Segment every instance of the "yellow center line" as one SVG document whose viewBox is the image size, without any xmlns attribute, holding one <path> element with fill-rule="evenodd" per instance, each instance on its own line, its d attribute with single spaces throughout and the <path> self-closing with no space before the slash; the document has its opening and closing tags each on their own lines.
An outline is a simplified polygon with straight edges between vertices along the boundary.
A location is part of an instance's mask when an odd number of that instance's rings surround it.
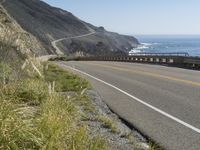
<svg viewBox="0 0 200 150">
<path fill-rule="evenodd" d="M 139 74 L 148 76 L 155 77 L 163 79 L 167 79 L 173 81 L 181 82 L 187 84 L 200 87 L 200 83 L 199 82 L 195 82 L 188 80 L 182 79 L 175 77 L 163 75 L 149 72 L 142 71 L 136 70 L 132 70 L 124 68 L 122 68 L 111 66 L 99 64 L 93 63 L 95 62 L 91 63 L 85 62 L 85 63 L 90 65 L 97 66 L 105 68 L 108 68 L 116 70 L 122 71 Z"/>
</svg>

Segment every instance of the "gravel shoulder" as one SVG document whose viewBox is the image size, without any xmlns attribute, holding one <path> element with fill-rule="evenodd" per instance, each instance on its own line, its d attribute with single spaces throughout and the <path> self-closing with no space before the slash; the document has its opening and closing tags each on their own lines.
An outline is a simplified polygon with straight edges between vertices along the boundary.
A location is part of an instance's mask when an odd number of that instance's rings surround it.
<svg viewBox="0 0 200 150">
<path fill-rule="evenodd" d="M 144 137 L 137 131 L 128 127 L 125 123 L 123 123 L 121 119 L 109 109 L 109 108 L 102 100 L 99 94 L 94 90 L 87 90 L 86 93 L 91 101 L 92 105 L 93 107 L 94 105 L 94 111 L 86 112 L 85 111 L 87 117 L 83 121 L 88 124 L 90 132 L 91 135 L 102 136 L 107 140 L 112 150 L 143 150 L 150 149 L 150 144 L 149 144 L 147 139 Z"/>
</svg>

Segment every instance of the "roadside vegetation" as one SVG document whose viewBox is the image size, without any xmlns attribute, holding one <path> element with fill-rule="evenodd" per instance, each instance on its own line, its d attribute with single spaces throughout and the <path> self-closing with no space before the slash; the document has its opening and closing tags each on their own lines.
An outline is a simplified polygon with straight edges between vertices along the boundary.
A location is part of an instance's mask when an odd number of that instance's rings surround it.
<svg viewBox="0 0 200 150">
<path fill-rule="evenodd" d="M 101 126 L 113 134 L 119 134 L 120 131 L 115 121 L 111 118 L 98 112 L 96 108 L 89 97 L 85 94 L 86 90 L 90 88 L 90 84 L 85 80 L 60 68 L 56 65 L 51 63 L 42 63 L 35 58 L 34 55 L 27 50 L 22 53 L 14 43 L 15 37 L 9 34 L 10 30 L 6 30 L 4 35 L 0 35 L 0 150 L 108 150 L 112 148 L 109 140 L 97 133 L 92 132 L 86 120 L 92 121 L 89 119 L 100 122 Z M 60 60 L 68 60 L 68 57 L 64 57 Z M 23 44 L 27 44 L 26 40 L 22 45 L 23 48 Z"/>
<path fill-rule="evenodd" d="M 85 89 L 90 87 L 89 83 L 83 79 L 73 74 L 67 72 L 59 68 L 58 66 L 46 63 L 47 64 L 41 64 L 34 59 L 26 60 L 26 63 L 22 65 L 20 76 L 15 76 L 16 71 L 3 62 L 0 63 L 0 141 L 0 150 L 7 150 L 62 150 L 66 149 L 71 150 L 104 150 L 108 149 L 108 143 L 101 137 L 90 135 L 88 129 L 87 125 L 80 121 L 83 115 L 77 106 L 87 104 L 85 108 L 89 111 L 91 110 L 89 101 L 84 93 Z M 69 91 L 70 92 L 77 96 L 75 99 L 68 95 Z"/>
<path fill-rule="evenodd" d="M 111 118 L 98 112 L 96 107 L 86 93 L 87 89 L 90 89 L 90 84 L 85 80 L 74 74 L 70 73 L 51 63 L 42 63 L 32 56 L 30 57 L 16 54 L 13 56 L 13 48 L 10 43 L 4 44 L 0 44 L 0 121 L 0 150 L 79 150 L 107 150 L 112 149 L 110 143 L 109 139 L 106 139 L 103 134 L 94 133 L 90 127 L 87 121 L 96 121 L 101 123 L 100 128 L 106 128 L 110 134 L 116 134 L 120 135 L 120 130 L 115 121 Z M 152 150 L 157 149 L 152 146 Z M 2 43 L 6 43 L 4 39 Z"/>
<path fill-rule="evenodd" d="M 103 123 L 103 125 L 105 128 L 109 128 L 113 133 L 120 133 L 120 132 L 115 123 L 115 122 L 106 116 L 100 116 L 96 118 L 98 119 L 97 120 Z"/>
</svg>

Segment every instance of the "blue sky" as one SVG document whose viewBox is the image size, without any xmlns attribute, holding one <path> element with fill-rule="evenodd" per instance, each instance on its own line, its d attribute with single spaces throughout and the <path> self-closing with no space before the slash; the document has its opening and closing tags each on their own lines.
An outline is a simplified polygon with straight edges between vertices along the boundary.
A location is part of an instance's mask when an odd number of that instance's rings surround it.
<svg viewBox="0 0 200 150">
<path fill-rule="evenodd" d="M 184 34 L 196 34 L 200 35 L 200 0 L 43 0 L 53 6 L 59 7 L 71 12 L 78 17 L 85 21 L 93 24 L 97 26 L 104 26 L 108 30 L 114 31 L 125 34 L 177 34 L 175 35 Z"/>
</svg>

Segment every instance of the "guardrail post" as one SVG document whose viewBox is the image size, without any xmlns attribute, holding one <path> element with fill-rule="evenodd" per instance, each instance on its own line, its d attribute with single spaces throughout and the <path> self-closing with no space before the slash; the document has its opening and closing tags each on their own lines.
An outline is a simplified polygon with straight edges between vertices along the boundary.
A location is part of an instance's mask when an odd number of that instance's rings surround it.
<svg viewBox="0 0 200 150">
<path fill-rule="evenodd" d="M 174 63 L 174 59 L 170 58 L 169 57 L 168 63 L 172 63 L 170 64 Z"/>
<path fill-rule="evenodd" d="M 159 60 L 161 59 L 157 58 L 154 60 L 158 63 L 161 61 Z"/>
<path fill-rule="evenodd" d="M 164 57 L 162 60 L 163 63 L 166 63 L 167 61 L 166 57 L 165 59 Z"/>
<path fill-rule="evenodd" d="M 131 61 L 134 61 L 134 59 L 135 58 L 131 57 Z"/>
</svg>

